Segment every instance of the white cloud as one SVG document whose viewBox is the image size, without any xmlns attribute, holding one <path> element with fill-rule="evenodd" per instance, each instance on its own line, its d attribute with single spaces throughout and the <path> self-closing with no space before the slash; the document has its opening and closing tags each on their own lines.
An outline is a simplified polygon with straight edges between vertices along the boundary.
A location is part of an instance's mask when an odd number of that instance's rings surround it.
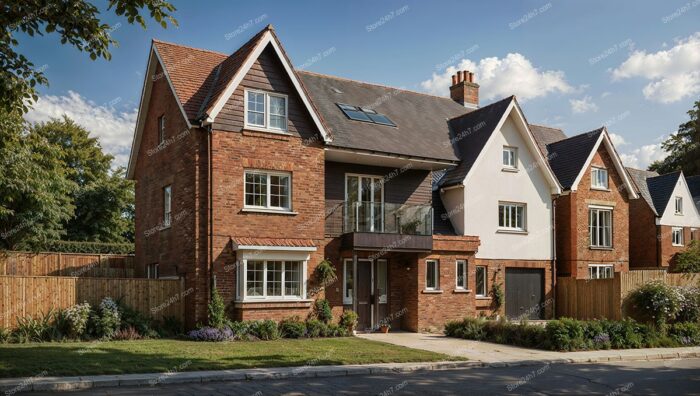
<svg viewBox="0 0 700 396">
<path fill-rule="evenodd" d="M 480 98 L 486 100 L 505 97 L 515 94 L 521 102 L 556 92 L 563 93 L 573 92 L 574 88 L 566 81 L 564 71 L 542 71 L 532 65 L 530 60 L 518 53 L 510 53 L 503 58 L 492 57 L 482 59 L 477 63 L 468 59 L 462 59 L 458 66 L 450 66 L 441 74 L 434 73 L 430 79 L 421 82 L 422 89 L 435 95 L 448 96 L 451 83 L 451 76 L 459 70 L 467 70 L 475 73 L 476 81 L 480 86 Z"/>
<path fill-rule="evenodd" d="M 612 95 L 612 93 L 608 91 L 604 92 L 600 95 L 601 98 L 605 98 L 611 95 Z"/>
<path fill-rule="evenodd" d="M 99 138 L 100 144 L 105 151 L 115 157 L 114 166 L 127 165 L 137 114 L 137 108 L 129 112 L 119 112 L 112 106 L 122 100 L 118 98 L 105 105 L 99 105 L 70 90 L 66 96 L 45 95 L 40 97 L 31 110 L 25 115 L 25 119 L 30 122 L 38 122 L 47 121 L 52 118 L 60 118 L 65 114 L 90 132 L 92 136 Z"/>
<path fill-rule="evenodd" d="M 663 150 L 660 143 L 655 144 L 645 145 L 630 151 L 626 153 L 622 153 L 620 156 L 625 166 L 641 169 L 647 169 L 648 165 L 655 161 L 661 160 L 669 154 Z"/>
<path fill-rule="evenodd" d="M 617 68 L 611 72 L 614 80 L 636 77 L 641 77 L 651 81 L 643 89 L 643 93 L 646 99 L 662 103 L 671 103 L 700 93 L 700 31 L 684 39 L 677 41 L 675 46 L 669 49 L 651 53 L 644 51 L 635 51 Z"/>
<path fill-rule="evenodd" d="M 620 135 L 612 133 L 609 133 L 610 138 L 614 146 L 618 147 L 623 145 L 627 144 L 627 143 L 624 138 Z"/>
<path fill-rule="evenodd" d="M 589 112 L 590 111 L 595 112 L 598 110 L 598 106 L 593 102 L 591 96 L 586 96 L 581 99 L 571 99 L 569 100 L 571 107 L 572 112 L 577 114 Z"/>
</svg>

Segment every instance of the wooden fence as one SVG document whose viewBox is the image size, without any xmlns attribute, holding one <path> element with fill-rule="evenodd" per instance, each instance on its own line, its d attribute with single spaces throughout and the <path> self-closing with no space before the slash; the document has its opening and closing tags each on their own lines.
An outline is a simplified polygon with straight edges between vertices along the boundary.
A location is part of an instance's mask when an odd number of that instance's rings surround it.
<svg viewBox="0 0 700 396">
<path fill-rule="evenodd" d="M 160 318 L 164 316 L 174 316 L 184 323 L 184 298 L 190 293 L 184 289 L 184 280 L 142 279 L 120 279 L 77 277 L 33 276 L 0 276 L 0 327 L 9 328 L 16 326 L 16 317 L 36 317 L 53 309 L 63 309 L 86 301 L 93 305 L 99 304 L 104 297 L 121 298 L 125 304 L 152 318 Z"/>
<path fill-rule="evenodd" d="M 674 286 L 700 286 L 700 274 L 668 273 L 664 270 L 632 270 L 625 273 L 616 273 L 613 279 L 582 280 L 565 277 L 557 278 L 556 295 L 556 317 L 568 317 L 580 319 L 620 319 L 624 316 L 623 307 L 625 299 L 629 294 L 640 286 L 651 281 L 659 280 Z"/>
<path fill-rule="evenodd" d="M 0 275 L 31 276 L 59 276 L 82 277 L 131 278 L 135 277 L 135 263 L 133 255 L 113 255 L 91 254 L 58 253 L 50 252 L 37 253 L 25 252 L 5 251 L 0 253 Z"/>
</svg>

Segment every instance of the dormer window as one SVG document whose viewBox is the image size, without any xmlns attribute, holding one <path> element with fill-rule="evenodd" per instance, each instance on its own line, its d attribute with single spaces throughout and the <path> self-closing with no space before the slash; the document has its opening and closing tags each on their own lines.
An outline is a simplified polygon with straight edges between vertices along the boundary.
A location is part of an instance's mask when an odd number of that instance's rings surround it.
<svg viewBox="0 0 700 396">
<path fill-rule="evenodd" d="M 288 99 L 286 95 L 277 94 L 261 91 L 245 90 L 245 127 L 253 129 L 260 129 L 276 131 L 287 131 L 288 108 L 287 103 Z"/>
<path fill-rule="evenodd" d="M 683 213 L 683 201 L 682 197 L 675 197 L 675 214 L 680 215 L 684 214 Z"/>
<path fill-rule="evenodd" d="M 609 186 L 608 179 L 608 173 L 607 169 L 601 168 L 593 167 L 591 177 L 591 187 L 594 189 L 608 190 Z"/>
<path fill-rule="evenodd" d="M 503 146 L 503 157 L 502 159 L 504 168 L 514 170 L 512 169 L 517 169 L 517 148 L 515 147 Z"/>
</svg>

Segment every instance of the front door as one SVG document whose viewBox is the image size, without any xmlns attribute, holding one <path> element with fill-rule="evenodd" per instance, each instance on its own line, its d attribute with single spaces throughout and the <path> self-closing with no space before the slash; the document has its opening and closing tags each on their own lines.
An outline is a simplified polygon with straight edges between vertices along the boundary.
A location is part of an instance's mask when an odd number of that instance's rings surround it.
<svg viewBox="0 0 700 396">
<path fill-rule="evenodd" d="M 544 319 L 544 270 L 540 269 L 514 268 L 506 268 L 505 285 L 505 306 L 506 316 L 510 319 Z"/>
<path fill-rule="evenodd" d="M 372 327 L 372 310 L 373 306 L 372 283 L 372 262 L 369 260 L 365 260 L 359 259 L 357 265 L 357 297 L 358 330 L 365 330 Z"/>
</svg>

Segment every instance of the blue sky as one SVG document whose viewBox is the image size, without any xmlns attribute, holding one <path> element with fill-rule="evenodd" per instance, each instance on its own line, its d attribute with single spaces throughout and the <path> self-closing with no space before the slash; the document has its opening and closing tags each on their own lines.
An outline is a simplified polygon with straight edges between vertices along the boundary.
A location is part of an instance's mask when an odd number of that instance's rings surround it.
<svg viewBox="0 0 700 396">
<path fill-rule="evenodd" d="M 273 24 L 294 65 L 312 71 L 447 96 L 448 77 L 457 67 L 473 69 L 481 86 L 482 106 L 510 94 L 517 94 L 529 122 L 561 127 L 569 136 L 605 125 L 614 134 L 618 149 L 627 165 L 642 167 L 663 156 L 659 142 L 687 119 L 686 112 L 700 96 L 700 0 L 643 1 L 526 1 L 478 2 L 452 1 L 176 1 L 178 28 L 163 29 L 150 22 L 147 30 L 126 24 L 125 19 L 105 15 L 120 46 L 112 50 L 112 61 L 93 60 L 69 46 L 61 46 L 56 35 L 37 38 L 22 38 L 20 50 L 45 71 L 52 85 L 40 88 L 41 100 L 27 117 L 32 122 L 67 113 L 99 135 L 105 148 L 123 165 L 128 157 L 151 37 L 230 54 L 268 23 Z"/>
</svg>

